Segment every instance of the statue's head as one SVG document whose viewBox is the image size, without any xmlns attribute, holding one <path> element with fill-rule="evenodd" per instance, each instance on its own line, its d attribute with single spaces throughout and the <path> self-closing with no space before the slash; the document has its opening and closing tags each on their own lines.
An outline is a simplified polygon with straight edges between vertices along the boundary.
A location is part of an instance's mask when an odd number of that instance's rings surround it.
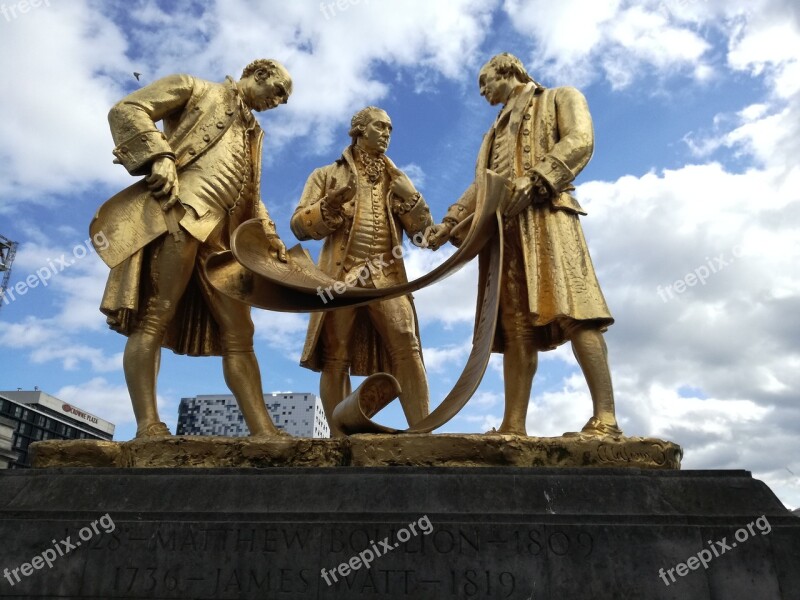
<svg viewBox="0 0 800 600">
<path fill-rule="evenodd" d="M 292 92 L 292 79 L 285 67 L 277 61 L 272 59 L 257 59 L 244 68 L 239 84 L 245 102 L 251 110 L 262 111 L 274 108 L 281 104 L 285 104 Z"/>
<path fill-rule="evenodd" d="M 518 87 L 534 81 L 526 71 L 521 61 L 515 56 L 509 53 L 501 53 L 491 58 L 481 69 L 479 75 L 479 86 L 481 95 L 492 105 L 505 104 L 508 100 L 512 91 Z"/>
<path fill-rule="evenodd" d="M 388 147 L 391 138 L 392 126 L 391 120 L 384 110 L 374 106 L 369 106 L 356 113 L 352 118 L 349 134 L 352 140 L 352 144 L 357 146 L 371 154 L 383 154 Z"/>
</svg>

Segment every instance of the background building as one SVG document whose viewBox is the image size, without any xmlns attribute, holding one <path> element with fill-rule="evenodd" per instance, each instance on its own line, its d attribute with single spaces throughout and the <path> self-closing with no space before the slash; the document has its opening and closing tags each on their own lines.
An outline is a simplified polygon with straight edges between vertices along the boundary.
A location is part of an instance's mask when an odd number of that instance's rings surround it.
<svg viewBox="0 0 800 600">
<path fill-rule="evenodd" d="M 17 455 L 15 460 L 8 461 L 8 466 L 14 468 L 30 466 L 29 445 L 35 441 L 51 439 L 89 439 L 112 440 L 116 425 L 38 390 L 31 391 L 0 391 L 0 419 L 4 418 L 10 423 L 13 430 L 11 449 Z M 3 442 L 0 435 L 0 456 Z M 4 461 L 0 457 L 0 467 Z"/>
<path fill-rule="evenodd" d="M 14 435 L 16 423 L 9 418 L 0 416 L 0 469 L 8 468 L 12 463 L 16 462 L 18 455 L 13 449 Z"/>
<path fill-rule="evenodd" d="M 176 432 L 179 435 L 216 435 L 234 437 L 247 436 L 249 432 L 233 395 L 202 395 L 181 399 Z M 273 393 L 264 395 L 265 404 L 276 426 L 294 436 L 320 438 L 329 436 L 329 428 L 320 400 L 316 395 L 308 393 Z"/>
</svg>

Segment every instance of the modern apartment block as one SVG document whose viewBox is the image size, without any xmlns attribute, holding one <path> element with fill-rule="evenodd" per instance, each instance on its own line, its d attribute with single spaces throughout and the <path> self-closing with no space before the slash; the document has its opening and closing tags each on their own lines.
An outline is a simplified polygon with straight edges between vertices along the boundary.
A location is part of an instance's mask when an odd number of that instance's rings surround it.
<svg viewBox="0 0 800 600">
<path fill-rule="evenodd" d="M 22 468 L 30 466 L 29 444 L 36 441 L 51 439 L 89 439 L 112 440 L 115 428 L 114 424 L 37 389 L 33 391 L 0 391 L 0 419 L 4 418 L 13 428 L 12 441 L 10 450 L 16 454 L 16 459 L 6 461 L 0 456 L 0 468 L 5 461 L 10 468 Z"/>
<path fill-rule="evenodd" d="M 16 427 L 16 423 L 9 418 L 0 416 L 0 469 L 8 468 L 18 460 L 18 454 L 13 450 L 14 438 L 14 434 Z"/>
<path fill-rule="evenodd" d="M 249 432 L 233 395 L 202 395 L 181 399 L 176 433 L 180 435 L 214 435 L 232 437 L 248 436 Z M 269 413 L 277 427 L 296 437 L 309 437 L 320 438 L 329 436 L 329 428 L 320 400 L 316 395 L 308 393 L 287 393 L 264 394 L 264 400 Z"/>
</svg>

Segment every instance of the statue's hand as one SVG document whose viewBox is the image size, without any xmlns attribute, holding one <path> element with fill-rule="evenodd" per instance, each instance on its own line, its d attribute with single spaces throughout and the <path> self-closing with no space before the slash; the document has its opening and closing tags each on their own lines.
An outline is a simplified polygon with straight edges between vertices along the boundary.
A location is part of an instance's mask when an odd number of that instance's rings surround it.
<svg viewBox="0 0 800 600">
<path fill-rule="evenodd" d="M 174 160 L 171 157 L 164 156 L 154 159 L 151 168 L 151 174 L 144 179 L 154 197 L 160 200 L 166 197 L 166 202 L 161 206 L 165 211 L 172 207 L 179 199 L 179 185 L 176 165 Z"/>
<path fill-rule="evenodd" d="M 340 209 L 343 205 L 351 199 L 355 193 L 357 185 L 355 175 L 351 172 L 346 185 L 336 188 L 336 177 L 331 178 L 331 188 L 326 195 L 325 200 L 330 207 L 336 210 Z"/>
<path fill-rule="evenodd" d="M 519 177 L 514 180 L 514 190 L 504 210 L 504 216 L 509 218 L 517 215 L 529 205 L 532 199 L 531 194 L 533 187 L 533 183 L 530 177 Z"/>
<path fill-rule="evenodd" d="M 442 223 L 428 227 L 425 232 L 425 246 L 432 250 L 437 250 L 450 239 L 450 233 L 452 229 L 452 225 L 448 223 Z"/>
<path fill-rule="evenodd" d="M 543 178 L 535 174 L 531 177 L 532 185 L 532 202 L 535 204 L 541 204 L 550 201 L 553 196 L 553 191 L 548 182 Z"/>
<path fill-rule="evenodd" d="M 285 245 L 277 234 L 268 234 L 268 251 L 270 255 L 276 258 L 281 262 L 287 263 L 286 249 Z"/>
</svg>

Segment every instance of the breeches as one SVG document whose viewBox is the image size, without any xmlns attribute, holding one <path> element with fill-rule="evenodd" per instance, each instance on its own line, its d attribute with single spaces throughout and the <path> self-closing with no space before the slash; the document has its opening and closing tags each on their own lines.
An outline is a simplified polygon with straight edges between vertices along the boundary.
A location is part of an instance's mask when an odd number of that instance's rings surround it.
<svg viewBox="0 0 800 600">
<path fill-rule="evenodd" d="M 150 267 L 150 293 L 146 303 L 145 313 L 139 324 L 139 330 L 162 339 L 168 326 L 174 318 L 192 279 L 197 283 L 190 288 L 201 295 L 202 301 L 218 325 L 223 354 L 252 352 L 254 328 L 249 306 L 221 294 L 214 289 L 205 276 L 202 266 L 209 254 L 225 248 L 213 233 L 206 242 L 202 243 L 183 232 L 184 240 L 177 242 L 169 233 L 153 243 Z"/>
<path fill-rule="evenodd" d="M 416 330 L 416 319 L 411 299 L 408 295 L 396 298 L 372 303 L 364 307 L 343 309 L 336 310 L 325 316 L 322 333 L 324 365 L 326 369 L 349 370 L 351 358 L 351 344 L 357 318 L 369 318 L 389 353 L 394 367 L 406 360 L 419 358 L 420 352 L 420 345 Z"/>
</svg>

